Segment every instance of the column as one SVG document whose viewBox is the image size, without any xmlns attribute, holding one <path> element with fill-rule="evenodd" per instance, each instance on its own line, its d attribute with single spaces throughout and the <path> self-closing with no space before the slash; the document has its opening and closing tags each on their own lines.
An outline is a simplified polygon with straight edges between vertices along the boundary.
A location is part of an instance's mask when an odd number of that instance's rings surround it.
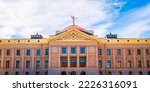
<svg viewBox="0 0 150 92">
<path fill-rule="evenodd" d="M 113 51 L 112 50 L 113 54 L 112 53 L 113 57 L 112 68 L 116 68 L 116 49 L 115 48 L 112 49 Z"/>
<path fill-rule="evenodd" d="M 2 71 L 4 68 L 4 64 L 5 66 L 4 61 L 4 56 L 5 52 L 4 54 L 5 49 L 3 47 L 2 51 L 2 55 L 1 66 Z"/>
<path fill-rule="evenodd" d="M 79 58 L 80 53 L 79 46 L 77 46 L 77 67 L 79 67 L 79 61 L 80 63 Z"/>
<path fill-rule="evenodd" d="M 134 48 L 133 51 L 133 65 L 132 63 L 133 68 L 136 68 L 136 53 L 134 52 L 136 52 Z"/>
<path fill-rule="evenodd" d="M 25 51 L 23 47 L 21 50 L 22 55 L 21 53 L 22 57 L 21 63 L 22 62 L 21 64 L 23 65 L 21 65 L 22 73 L 24 73 L 25 65 L 26 65 L 25 56 Z"/>
<path fill-rule="evenodd" d="M 35 52 L 34 54 L 35 51 L 33 47 L 32 49 L 30 49 L 32 60 L 31 65 L 32 63 L 31 67 L 32 65 L 32 70 L 36 69 L 35 68 L 35 58 L 34 60 L 35 56 Z"/>
<path fill-rule="evenodd" d="M 143 60 L 142 64 L 143 66 L 141 67 L 146 68 L 147 67 L 146 64 L 146 53 L 144 47 L 143 49 Z"/>
<path fill-rule="evenodd" d="M 126 57 L 125 53 L 125 49 L 123 49 L 123 68 L 126 69 L 127 67 L 127 63 L 128 61 L 126 63 L 126 58 L 124 57 Z"/>
<path fill-rule="evenodd" d="M 68 61 L 67 59 L 68 63 L 68 67 L 70 67 L 70 46 L 67 46 L 67 55 Z"/>
<path fill-rule="evenodd" d="M 89 49 L 88 51 L 88 46 L 86 46 L 86 67 L 90 68 L 89 65 L 89 59 L 88 61 L 89 55 L 88 53 Z"/>
</svg>

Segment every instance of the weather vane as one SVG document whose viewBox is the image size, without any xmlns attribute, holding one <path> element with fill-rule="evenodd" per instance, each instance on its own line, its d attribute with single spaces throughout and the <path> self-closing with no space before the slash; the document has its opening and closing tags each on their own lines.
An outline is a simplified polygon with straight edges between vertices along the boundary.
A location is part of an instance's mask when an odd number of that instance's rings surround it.
<svg viewBox="0 0 150 92">
<path fill-rule="evenodd" d="M 73 21 L 73 27 L 75 24 L 75 19 L 77 19 L 77 17 L 73 16 L 71 16 L 71 17 Z"/>
</svg>

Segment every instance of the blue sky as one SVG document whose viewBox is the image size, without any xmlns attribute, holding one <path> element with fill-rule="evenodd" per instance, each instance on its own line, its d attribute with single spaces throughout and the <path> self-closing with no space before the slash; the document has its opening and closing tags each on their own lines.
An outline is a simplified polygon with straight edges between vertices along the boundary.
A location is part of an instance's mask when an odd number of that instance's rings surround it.
<svg viewBox="0 0 150 92">
<path fill-rule="evenodd" d="M 48 37 L 48 35 L 54 35 L 56 30 L 60 30 L 72 24 L 71 15 L 74 15 L 79 18 L 76 20 L 76 24 L 85 28 L 85 29 L 94 30 L 95 34 L 99 36 L 100 37 L 105 37 L 105 34 L 109 33 L 113 33 L 118 34 L 119 37 L 124 38 L 150 38 L 150 0 L 0 0 L 0 38 L 28 38 L 32 34 L 41 33 L 44 37 Z"/>
</svg>

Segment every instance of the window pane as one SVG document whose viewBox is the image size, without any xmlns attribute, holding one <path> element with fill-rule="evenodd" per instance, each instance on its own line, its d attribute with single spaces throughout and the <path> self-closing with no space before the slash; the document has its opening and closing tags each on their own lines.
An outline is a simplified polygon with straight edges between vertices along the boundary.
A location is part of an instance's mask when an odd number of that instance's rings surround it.
<svg viewBox="0 0 150 92">
<path fill-rule="evenodd" d="M 80 54 L 85 54 L 85 47 L 80 47 Z"/>
<path fill-rule="evenodd" d="M 66 54 L 67 52 L 67 51 L 66 47 L 62 47 L 62 54 Z"/>
<path fill-rule="evenodd" d="M 99 55 L 102 55 L 102 49 L 99 49 L 98 52 Z"/>
<path fill-rule="evenodd" d="M 117 49 L 117 55 L 121 55 L 121 50 L 119 49 Z"/>
<path fill-rule="evenodd" d="M 26 51 L 26 55 L 30 56 L 28 55 L 30 55 L 30 51 L 29 49 Z"/>
<path fill-rule="evenodd" d="M 71 47 L 71 54 L 76 54 L 76 48 L 75 47 Z"/>
<path fill-rule="evenodd" d="M 48 68 L 48 60 L 45 60 L 45 68 Z"/>
<path fill-rule="evenodd" d="M 107 55 L 111 55 L 111 50 L 109 49 L 107 49 L 107 53 L 106 51 Z"/>
<path fill-rule="evenodd" d="M 111 68 L 111 60 L 107 60 L 107 65 L 106 66 L 107 68 Z"/>
<path fill-rule="evenodd" d="M 20 55 L 20 50 L 17 50 L 16 53 L 16 55 Z"/>
<path fill-rule="evenodd" d="M 102 60 L 99 60 L 99 68 L 102 68 Z"/>
<path fill-rule="evenodd" d="M 40 60 L 37 60 L 36 63 L 36 68 L 40 68 Z"/>
<path fill-rule="evenodd" d="M 26 68 L 30 68 L 30 61 L 28 59 L 26 62 Z"/>
<path fill-rule="evenodd" d="M 46 49 L 45 51 L 45 55 L 49 55 L 49 49 Z"/>
<path fill-rule="evenodd" d="M 41 52 L 38 48 L 37 52 L 37 56 L 40 56 L 41 54 Z"/>
</svg>

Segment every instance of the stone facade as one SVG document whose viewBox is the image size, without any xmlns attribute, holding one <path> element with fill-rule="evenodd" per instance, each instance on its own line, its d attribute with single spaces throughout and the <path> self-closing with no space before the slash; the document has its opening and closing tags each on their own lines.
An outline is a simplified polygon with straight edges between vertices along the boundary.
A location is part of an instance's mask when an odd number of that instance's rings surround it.
<svg viewBox="0 0 150 92">
<path fill-rule="evenodd" d="M 93 31 L 89 30 L 89 31 L 76 25 L 67 27 L 63 30 L 57 31 L 57 34 L 48 38 L 32 39 L 0 39 L 0 74 L 2 75 L 6 74 L 13 75 L 33 75 L 37 74 L 43 75 L 47 74 L 52 75 L 62 75 L 60 74 L 67 75 L 65 74 L 72 75 L 86 75 L 84 74 L 91 75 L 102 75 L 111 74 L 115 75 L 119 74 L 126 75 L 150 75 L 150 38 L 99 38 L 93 34 Z M 64 53 L 62 50 L 64 47 Z"/>
</svg>

